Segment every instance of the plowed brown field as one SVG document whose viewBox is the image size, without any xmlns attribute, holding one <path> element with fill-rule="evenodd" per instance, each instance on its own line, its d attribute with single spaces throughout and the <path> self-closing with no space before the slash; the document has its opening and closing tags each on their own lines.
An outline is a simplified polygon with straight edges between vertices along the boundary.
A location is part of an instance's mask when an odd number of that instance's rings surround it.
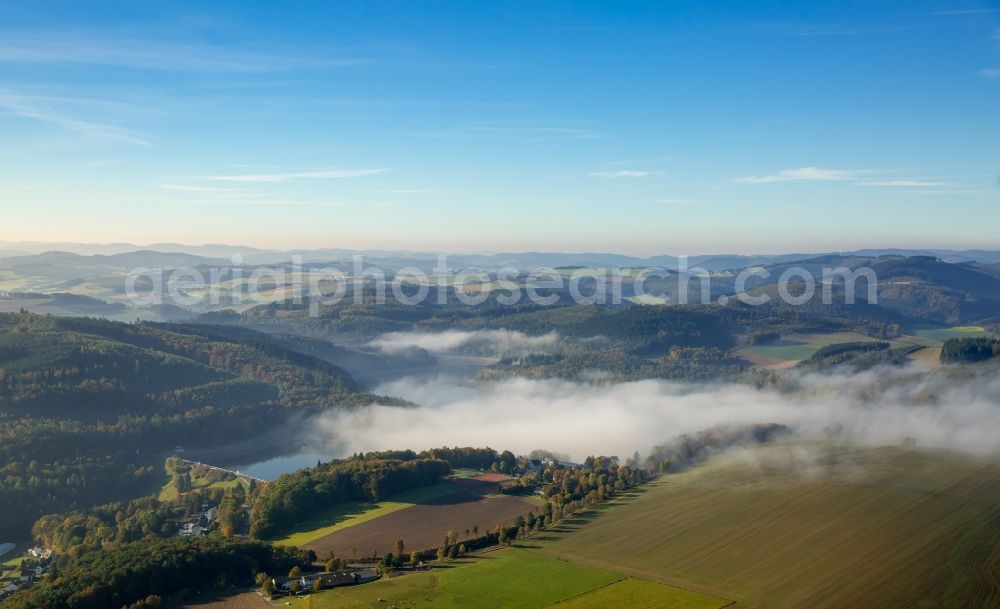
<svg viewBox="0 0 1000 609">
<path fill-rule="evenodd" d="M 478 526 L 481 534 L 501 523 L 510 524 L 517 515 L 524 515 L 540 506 L 532 498 L 508 495 L 485 495 L 456 487 L 456 493 L 425 503 L 416 505 L 357 525 L 342 529 L 304 546 L 315 551 L 321 559 L 331 551 L 336 555 L 348 558 L 360 558 L 393 551 L 396 540 L 403 539 L 407 551 L 430 549 L 441 546 L 449 530 L 454 530 L 460 539 L 465 537 L 465 530 Z"/>
</svg>

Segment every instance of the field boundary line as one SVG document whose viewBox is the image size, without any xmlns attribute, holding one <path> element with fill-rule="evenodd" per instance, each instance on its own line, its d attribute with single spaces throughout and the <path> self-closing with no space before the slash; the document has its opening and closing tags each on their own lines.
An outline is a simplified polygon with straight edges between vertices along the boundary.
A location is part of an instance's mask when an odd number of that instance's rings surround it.
<svg viewBox="0 0 1000 609">
<path fill-rule="evenodd" d="M 549 607 L 553 607 L 591 593 L 620 583 L 630 578 L 629 577 L 615 572 L 608 572 L 617 575 L 622 575 L 621 578 L 609 583 L 603 584 L 593 588 L 565 598 L 548 605 L 543 606 L 543 609 Z M 560 559 L 551 559 L 555 561 Z"/>
</svg>

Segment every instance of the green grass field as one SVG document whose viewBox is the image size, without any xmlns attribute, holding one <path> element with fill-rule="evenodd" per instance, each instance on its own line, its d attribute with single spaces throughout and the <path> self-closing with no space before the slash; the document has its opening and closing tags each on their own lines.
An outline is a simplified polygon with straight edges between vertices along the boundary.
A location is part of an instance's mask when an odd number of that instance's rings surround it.
<svg viewBox="0 0 1000 609">
<path fill-rule="evenodd" d="M 798 362 L 809 358 L 821 348 L 832 344 L 854 342 L 874 342 L 879 340 L 859 333 L 847 332 L 837 333 L 793 334 L 784 337 L 774 344 L 748 346 L 738 349 L 736 353 L 759 365 L 774 365 L 784 362 Z M 944 342 L 953 338 L 993 336 L 983 328 L 976 326 L 959 326 L 948 328 L 934 328 L 930 327 L 914 329 L 907 334 L 889 341 L 893 348 L 917 345 L 932 348 L 941 347 Z"/>
<path fill-rule="evenodd" d="M 877 339 L 857 333 L 842 332 L 838 333 L 810 334 L 795 334 L 786 336 L 775 344 L 761 345 L 754 345 L 742 348 L 738 352 L 754 356 L 758 356 L 777 361 L 800 361 L 808 358 L 821 348 L 830 344 L 853 342 L 872 342 Z"/>
<path fill-rule="evenodd" d="M 209 473 L 208 475 L 197 476 L 192 469 L 192 489 L 199 489 L 216 488 L 227 489 L 242 485 L 246 491 L 249 487 L 247 481 L 243 478 L 233 476 L 220 480 L 213 480 L 211 476 L 218 476 L 218 474 Z M 160 490 L 158 496 L 159 500 L 167 502 L 173 501 L 179 494 L 173 477 L 174 469 L 173 460 L 167 458 L 164 468 L 167 479 L 163 486 Z"/>
<path fill-rule="evenodd" d="M 400 576 L 360 586 L 335 589 L 292 601 L 292 607 L 322 609 L 373 608 L 378 607 L 404 609 L 540 609 L 544 607 L 579 609 L 619 607 L 623 609 L 716 609 L 725 605 L 726 601 L 651 582 L 639 582 L 603 569 L 589 568 L 524 549 L 512 548 L 494 551 L 451 562 L 431 571 Z M 620 596 L 621 603 L 607 604 L 612 596 Z M 287 601 L 282 599 L 275 602 L 280 607 Z M 620 593 L 609 597 L 608 590 Z"/>
<path fill-rule="evenodd" d="M 996 607 L 1000 601 L 1000 584 L 995 576 L 1000 554 L 1000 467 L 954 456 L 891 448 L 865 449 L 825 443 L 798 443 L 765 447 L 731 458 L 719 458 L 691 471 L 667 477 L 633 499 L 593 517 L 571 519 L 557 539 L 540 547 L 542 552 L 596 568 L 614 564 L 615 571 L 736 601 L 735 607 L 837 609 L 845 607 Z"/>
<path fill-rule="evenodd" d="M 670 475 L 577 515 L 510 548 L 447 562 L 428 571 L 385 579 L 361 586 L 341 588 L 290 600 L 276 599 L 275 606 L 326 609 L 455 609 L 473 607 L 480 609 L 649 609 L 784 608 L 839 609 L 843 607 L 1000 607 L 1000 466 L 951 454 L 892 448 L 865 448 L 827 441 L 797 441 L 759 447 L 737 455 L 719 457 L 687 472 Z"/>
<path fill-rule="evenodd" d="M 14 567 L 15 571 L 4 571 L 0 572 L 0 583 L 6 584 L 18 578 L 20 574 L 18 570 L 21 564 L 24 559 L 25 553 L 32 545 L 29 541 L 15 544 L 15 548 L 0 558 L 0 565 L 7 567 Z"/>
<path fill-rule="evenodd" d="M 611 608 L 634 609 L 650 608 L 681 609 L 718 609 L 729 604 L 729 601 L 712 597 L 646 580 L 628 578 L 552 605 L 552 609 L 606 609 Z"/>
<path fill-rule="evenodd" d="M 319 512 L 296 525 L 292 530 L 286 531 L 284 535 L 268 540 L 277 544 L 302 546 L 339 530 L 353 526 L 457 491 L 456 487 L 446 482 L 428 487 L 418 488 L 394 496 L 389 500 L 373 503 L 344 503 Z"/>
<path fill-rule="evenodd" d="M 958 326 L 949 328 L 928 328 L 916 329 L 911 332 L 912 336 L 920 341 L 926 342 L 926 346 L 935 347 L 941 346 L 945 341 L 956 338 L 967 338 L 986 337 L 993 336 L 993 334 L 978 326 Z"/>
</svg>

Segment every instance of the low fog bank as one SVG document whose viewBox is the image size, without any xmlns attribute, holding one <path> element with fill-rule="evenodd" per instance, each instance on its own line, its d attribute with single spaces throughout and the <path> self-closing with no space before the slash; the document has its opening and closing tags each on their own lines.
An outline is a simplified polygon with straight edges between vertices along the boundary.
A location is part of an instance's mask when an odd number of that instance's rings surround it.
<svg viewBox="0 0 1000 609">
<path fill-rule="evenodd" d="M 461 351 L 473 351 L 498 357 L 511 353 L 546 350 L 557 344 L 559 337 L 555 331 L 539 336 L 528 335 L 521 332 L 503 329 L 470 331 L 450 330 L 435 333 L 421 332 L 394 332 L 383 334 L 368 345 L 389 354 L 404 352 L 414 347 L 419 347 L 433 354 L 443 354 Z"/>
<path fill-rule="evenodd" d="M 876 369 L 857 374 L 787 374 L 781 389 L 761 389 L 735 384 L 702 385 L 649 380 L 624 383 L 576 383 L 564 381 L 515 379 L 474 385 L 460 378 L 404 379 L 379 386 L 377 393 L 400 396 L 421 405 L 415 408 L 373 407 L 323 415 L 313 422 L 312 447 L 342 452 L 451 445 L 491 446 L 524 454 L 538 448 L 567 453 L 577 461 L 592 453 L 626 457 L 638 451 L 644 458 L 652 448 L 678 436 L 723 426 L 750 426 L 761 423 L 783 424 L 802 437 L 834 436 L 869 445 L 915 445 L 924 448 L 950 449 L 978 456 L 1000 458 L 1000 378 L 993 367 L 930 371 L 914 367 Z"/>
</svg>

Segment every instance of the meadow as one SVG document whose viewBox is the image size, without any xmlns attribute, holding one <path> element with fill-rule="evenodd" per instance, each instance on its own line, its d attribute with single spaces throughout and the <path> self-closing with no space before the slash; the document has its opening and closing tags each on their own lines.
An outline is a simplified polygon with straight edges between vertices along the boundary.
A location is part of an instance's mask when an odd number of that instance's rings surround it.
<svg viewBox="0 0 1000 609">
<path fill-rule="evenodd" d="M 215 470 L 195 467 L 191 468 L 185 467 L 190 471 L 191 479 L 191 490 L 206 490 L 212 488 L 227 489 L 242 485 L 246 491 L 249 485 L 246 479 Z M 179 493 L 174 475 L 177 461 L 168 458 L 165 462 L 165 473 L 167 477 L 167 481 L 160 490 L 158 496 L 160 501 L 170 502 L 177 498 Z"/>
<path fill-rule="evenodd" d="M 31 544 L 27 543 L 17 543 L 13 549 L 8 553 L 0 557 L 0 566 L 5 568 L 0 570 L 0 587 L 4 587 L 9 583 L 16 580 L 20 574 L 19 570 L 27 550 Z"/>
<path fill-rule="evenodd" d="M 705 609 L 718 609 L 729 602 L 651 582 L 641 582 L 607 570 L 587 567 L 520 548 L 510 548 L 488 552 L 449 562 L 430 571 L 384 579 L 368 585 L 335 589 L 292 601 L 292 607 L 323 609 L 394 607 L 398 609 L 539 609 L 546 607 L 565 609 L 587 609 L 594 607 Z M 627 604 L 607 604 L 614 597 Z M 278 599 L 277 606 L 284 606 L 285 599 Z"/>
</svg>

